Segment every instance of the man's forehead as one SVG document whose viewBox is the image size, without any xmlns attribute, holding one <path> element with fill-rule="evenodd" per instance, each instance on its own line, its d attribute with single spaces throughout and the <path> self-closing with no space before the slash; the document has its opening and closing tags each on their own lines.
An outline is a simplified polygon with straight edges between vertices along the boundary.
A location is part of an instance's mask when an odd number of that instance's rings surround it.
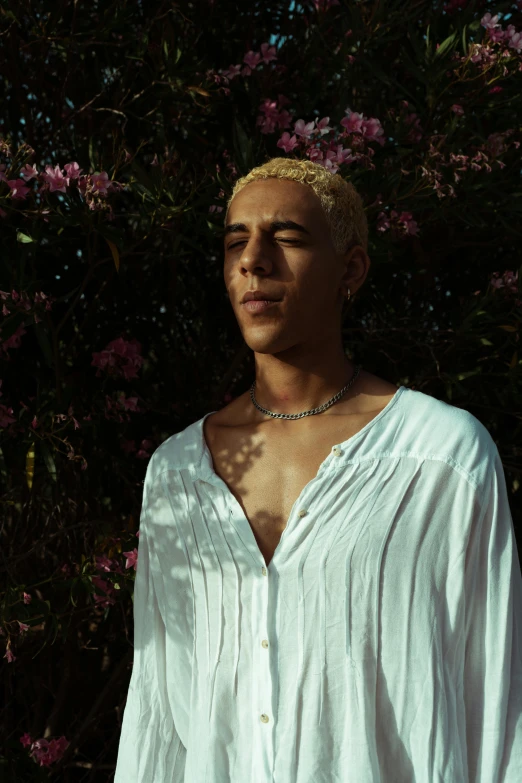
<svg viewBox="0 0 522 783">
<path fill-rule="evenodd" d="M 256 198 L 253 192 L 250 198 L 241 199 L 242 190 L 231 202 L 227 216 L 227 222 L 237 222 L 261 224 L 268 224 L 274 221 L 286 221 L 290 220 L 300 223 L 304 220 L 312 222 L 322 218 L 322 208 L 319 200 L 297 199 L 289 195 L 274 195 L 269 198 Z"/>
</svg>

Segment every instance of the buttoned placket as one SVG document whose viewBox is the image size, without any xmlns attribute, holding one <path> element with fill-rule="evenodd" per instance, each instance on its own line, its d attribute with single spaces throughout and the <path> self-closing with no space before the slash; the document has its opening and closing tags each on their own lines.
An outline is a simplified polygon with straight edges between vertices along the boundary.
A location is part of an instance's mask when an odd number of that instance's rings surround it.
<svg viewBox="0 0 522 783">
<path fill-rule="evenodd" d="M 268 611 L 271 583 L 269 570 L 259 553 L 262 563 L 259 570 L 260 576 L 256 581 L 253 599 L 253 630 L 256 647 L 253 658 L 255 668 L 257 688 L 253 689 L 253 705 L 257 712 L 256 718 L 260 730 L 257 737 L 254 741 L 258 751 L 255 755 L 258 760 L 256 767 L 259 771 L 260 776 L 259 780 L 265 783 L 271 783 L 273 778 L 274 744 L 274 734 L 275 722 L 271 707 L 273 700 L 273 684 L 270 666 L 271 652 L 271 645 L 268 636 Z M 295 511 L 295 517 L 301 519 L 308 515 L 310 508 L 302 507 Z M 341 457 L 342 449 L 337 445 L 332 448 L 333 457 Z M 278 578 L 274 572 L 272 580 Z M 287 527 L 293 521 L 290 517 Z"/>
</svg>

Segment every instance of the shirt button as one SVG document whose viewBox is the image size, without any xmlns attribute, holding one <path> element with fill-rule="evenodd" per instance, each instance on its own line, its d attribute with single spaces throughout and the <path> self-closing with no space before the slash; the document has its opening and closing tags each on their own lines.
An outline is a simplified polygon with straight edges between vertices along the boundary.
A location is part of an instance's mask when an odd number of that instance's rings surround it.
<svg viewBox="0 0 522 783">
<path fill-rule="evenodd" d="M 265 723 L 267 723 L 269 721 L 269 717 L 265 714 L 262 714 L 260 717 L 261 721 Z"/>
<path fill-rule="evenodd" d="M 298 516 L 302 518 L 302 517 L 306 516 L 307 512 L 307 510 L 306 509 L 302 509 L 298 512 Z"/>
<path fill-rule="evenodd" d="M 332 451 L 336 457 L 339 457 L 341 454 L 342 453 L 340 448 L 338 446 L 334 446 Z"/>
<path fill-rule="evenodd" d="M 268 646 L 268 642 L 267 640 L 263 640 L 262 642 L 262 646 L 265 648 L 269 647 Z"/>
<path fill-rule="evenodd" d="M 266 568 L 264 567 L 262 567 L 262 574 L 266 576 L 267 572 Z"/>
</svg>

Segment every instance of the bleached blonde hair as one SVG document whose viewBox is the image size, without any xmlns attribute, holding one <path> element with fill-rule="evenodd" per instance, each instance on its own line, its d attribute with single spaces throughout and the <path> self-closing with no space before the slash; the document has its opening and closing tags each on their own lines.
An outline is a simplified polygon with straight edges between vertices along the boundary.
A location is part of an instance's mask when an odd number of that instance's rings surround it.
<svg viewBox="0 0 522 783">
<path fill-rule="evenodd" d="M 226 221 L 230 204 L 235 195 L 251 182 L 262 179 L 274 178 L 291 180 L 309 185 L 317 196 L 321 204 L 329 226 L 334 247 L 337 253 L 344 253 L 349 248 L 355 245 L 361 245 L 367 253 L 368 246 L 368 224 L 362 200 L 354 186 L 337 174 L 333 174 L 322 166 L 309 160 L 300 160 L 288 158 L 276 157 L 253 169 L 234 183 L 232 193 L 227 202 L 225 217 Z"/>
</svg>

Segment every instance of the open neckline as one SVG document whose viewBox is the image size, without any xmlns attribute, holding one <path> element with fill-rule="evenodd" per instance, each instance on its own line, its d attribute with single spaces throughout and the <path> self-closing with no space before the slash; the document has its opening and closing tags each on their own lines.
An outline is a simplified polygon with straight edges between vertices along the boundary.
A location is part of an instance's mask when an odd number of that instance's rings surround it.
<svg viewBox="0 0 522 783">
<path fill-rule="evenodd" d="M 228 485 L 214 470 L 212 455 L 206 441 L 203 424 L 206 418 L 216 411 L 211 411 L 201 418 L 197 423 L 200 427 L 200 442 L 202 453 L 198 472 L 203 474 L 204 480 L 221 488 L 229 511 L 230 520 L 249 552 L 255 564 L 260 560 L 267 569 L 280 554 L 282 546 L 288 535 L 289 526 L 293 527 L 292 523 L 295 515 L 295 510 L 302 502 L 303 497 L 310 487 L 322 474 L 335 458 L 335 465 L 338 469 L 345 463 L 346 458 L 334 456 L 334 448 L 340 448 L 342 453 L 368 432 L 371 427 L 393 409 L 407 387 L 400 386 L 392 398 L 380 412 L 360 430 L 349 438 L 333 446 L 329 453 L 320 465 L 315 476 L 304 486 L 294 502 L 281 535 L 270 560 L 267 564 L 255 537 L 253 528 L 241 505 Z"/>
<path fill-rule="evenodd" d="M 315 476 L 306 486 L 300 494 L 299 497 L 303 494 L 304 489 L 321 474 L 326 465 L 332 461 L 334 448 L 340 448 L 343 452 L 354 443 L 361 438 L 393 408 L 395 407 L 403 392 L 409 389 L 401 384 L 391 399 L 377 415 L 363 426 L 359 431 L 343 441 L 335 443 L 327 456 L 320 465 Z M 220 486 L 225 486 L 235 500 L 235 497 L 224 480 L 215 472 L 212 455 L 206 440 L 204 432 L 204 422 L 209 416 L 219 411 L 210 411 L 201 418 L 197 423 L 199 427 L 201 454 L 200 467 L 207 477 L 209 479 Z M 337 464 L 342 463 L 342 458 L 336 458 Z"/>
</svg>

